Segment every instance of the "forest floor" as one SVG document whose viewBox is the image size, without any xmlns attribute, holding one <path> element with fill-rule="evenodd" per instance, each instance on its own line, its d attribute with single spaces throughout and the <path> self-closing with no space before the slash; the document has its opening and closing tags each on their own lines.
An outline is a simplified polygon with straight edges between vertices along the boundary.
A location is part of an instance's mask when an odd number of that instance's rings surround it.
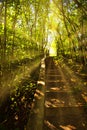
<svg viewBox="0 0 87 130">
<path fill-rule="evenodd" d="M 0 80 L 1 80 L 0 89 L 0 130 L 24 130 L 24 126 L 26 123 L 29 117 L 30 111 L 32 106 L 32 102 L 34 98 L 34 94 L 37 86 L 37 81 L 39 76 L 40 64 L 40 59 L 33 59 L 35 60 L 31 62 L 30 58 L 28 62 L 27 60 L 26 63 L 19 64 L 18 62 L 14 62 L 14 64 L 12 64 L 11 69 L 7 68 L 5 68 L 3 75 L 3 76 Z M 24 60 L 26 60 L 25 58 Z"/>
<path fill-rule="evenodd" d="M 46 59 L 46 64 L 45 79 L 40 83 L 45 83 L 42 85 L 42 89 L 41 86 L 37 89 L 36 94 L 35 100 L 34 107 L 32 111 L 31 117 L 29 121 L 26 129 L 29 130 L 76 130 L 87 130 L 87 79 L 87 71 L 86 67 L 85 67 L 80 64 L 74 63 L 70 60 L 66 61 L 67 60 L 61 61 L 55 60 L 51 57 L 50 57 Z"/>
</svg>

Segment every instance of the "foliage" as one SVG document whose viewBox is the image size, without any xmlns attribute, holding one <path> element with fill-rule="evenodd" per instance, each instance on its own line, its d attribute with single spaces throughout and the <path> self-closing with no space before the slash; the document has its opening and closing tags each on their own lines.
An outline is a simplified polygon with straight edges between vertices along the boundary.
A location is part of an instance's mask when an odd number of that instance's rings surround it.
<svg viewBox="0 0 87 130">
<path fill-rule="evenodd" d="M 32 107 L 32 103 L 34 98 L 34 96 L 37 86 L 37 82 L 36 82 L 39 75 L 39 71 L 38 69 L 40 68 L 36 68 L 31 74 L 31 78 L 27 78 L 22 81 L 21 82 L 20 84 L 15 86 L 8 95 L 5 100 L 1 105 L 0 103 L 0 128 L 3 129 L 8 130 L 12 129 L 15 130 L 17 128 L 19 130 L 24 129 L 24 124 L 25 126 L 27 122 L 29 117 L 30 111 Z M 35 70 L 37 69 L 38 71 Z M 34 78 L 33 76 L 34 74 Z"/>
<path fill-rule="evenodd" d="M 44 28 L 45 28 L 43 24 L 46 20 L 45 21 L 47 14 L 47 8 L 48 1 L 41 1 L 37 0 L 33 1 L 33 0 L 30 1 L 26 0 L 27 1 L 23 0 L 11 1 L 13 0 L 7 1 L 0 2 L 1 11 L 0 18 L 0 42 L 1 54 L 0 52 L 1 57 L 0 61 L 1 63 L 6 62 L 9 60 L 17 60 L 17 58 L 20 59 L 24 56 L 25 57 L 31 57 L 37 55 L 42 51 L 43 45 L 43 41 L 45 41 L 43 35 L 45 32 Z M 42 29 L 42 33 L 41 31 Z M 4 60 L 3 58 L 4 56 Z"/>
<path fill-rule="evenodd" d="M 59 1 L 53 0 L 51 3 L 49 17 L 50 24 L 49 28 L 51 33 L 51 36 L 53 36 L 56 44 L 57 52 L 58 55 L 62 54 L 63 56 L 67 56 L 75 60 L 80 62 L 85 65 L 87 64 L 87 52 L 86 54 L 87 48 L 87 33 L 86 29 L 87 23 L 87 16 L 86 1 L 75 0 L 71 1 L 71 0 L 66 1 L 60 0 Z"/>
</svg>

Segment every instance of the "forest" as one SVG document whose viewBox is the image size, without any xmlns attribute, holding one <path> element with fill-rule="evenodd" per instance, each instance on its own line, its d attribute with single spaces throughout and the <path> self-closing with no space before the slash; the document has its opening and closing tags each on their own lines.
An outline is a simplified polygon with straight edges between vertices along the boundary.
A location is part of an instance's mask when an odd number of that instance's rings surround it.
<svg viewBox="0 0 87 130">
<path fill-rule="evenodd" d="M 32 103 L 34 96 L 35 91 L 37 87 L 37 81 L 39 77 L 40 67 L 42 57 L 53 56 L 57 59 L 64 60 L 66 63 L 68 60 L 70 65 L 78 63 L 83 72 L 87 72 L 87 0 L 0 0 L 0 130 L 24 130 L 24 125 L 26 124 L 30 110 L 32 107 Z M 23 126 L 20 125 L 23 124 Z M 86 77 L 87 79 L 87 74 Z M 22 112 L 22 117 L 21 115 Z"/>
</svg>

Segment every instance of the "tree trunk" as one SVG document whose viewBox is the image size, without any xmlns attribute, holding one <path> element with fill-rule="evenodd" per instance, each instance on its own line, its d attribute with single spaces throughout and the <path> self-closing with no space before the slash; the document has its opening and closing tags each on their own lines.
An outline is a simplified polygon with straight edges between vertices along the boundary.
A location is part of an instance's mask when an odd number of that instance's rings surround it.
<svg viewBox="0 0 87 130">
<path fill-rule="evenodd" d="M 5 6 L 4 19 L 4 35 L 3 48 L 3 58 L 2 56 L 3 60 L 2 58 L 4 64 L 6 60 L 6 45 L 7 33 L 7 0 L 5 0 Z"/>
</svg>

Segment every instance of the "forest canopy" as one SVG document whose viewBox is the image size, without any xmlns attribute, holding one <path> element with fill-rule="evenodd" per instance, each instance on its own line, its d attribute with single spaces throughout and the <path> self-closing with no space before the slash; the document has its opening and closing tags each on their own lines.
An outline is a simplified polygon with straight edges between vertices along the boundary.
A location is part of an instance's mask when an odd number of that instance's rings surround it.
<svg viewBox="0 0 87 130">
<path fill-rule="evenodd" d="M 87 6 L 87 1 L 83 0 L 1 0 L 0 3 L 0 51 L 0 63 L 3 64 L 8 62 L 8 61 L 12 62 L 13 61 L 22 59 L 26 57 L 34 57 L 48 52 L 52 46 L 52 43 L 56 44 L 56 46 L 57 54 L 58 55 L 63 54 L 61 55 L 66 55 L 82 62 L 86 65 L 87 59 L 87 32 L 86 28 L 87 24 L 87 11 L 86 4 Z"/>
</svg>

